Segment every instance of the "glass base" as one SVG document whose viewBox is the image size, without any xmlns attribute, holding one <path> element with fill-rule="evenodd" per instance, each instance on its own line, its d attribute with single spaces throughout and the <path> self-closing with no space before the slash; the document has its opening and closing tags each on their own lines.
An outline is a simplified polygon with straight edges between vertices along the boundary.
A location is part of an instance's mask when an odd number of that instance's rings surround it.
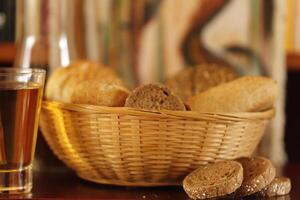
<svg viewBox="0 0 300 200">
<path fill-rule="evenodd" d="M 15 194 L 25 193 L 29 193 L 31 191 L 32 187 L 32 168 L 33 167 L 29 166 L 22 169 L 12 170 L 0 170 L 0 193 Z"/>
</svg>

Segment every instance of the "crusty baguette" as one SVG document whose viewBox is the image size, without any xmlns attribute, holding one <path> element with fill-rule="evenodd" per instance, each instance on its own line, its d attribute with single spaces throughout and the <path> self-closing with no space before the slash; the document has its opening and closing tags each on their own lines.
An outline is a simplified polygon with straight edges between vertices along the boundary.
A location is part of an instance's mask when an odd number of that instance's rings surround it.
<svg viewBox="0 0 300 200">
<path fill-rule="evenodd" d="M 261 111 L 272 107 L 276 99 L 278 94 L 278 90 L 276 82 L 269 78 L 257 76 L 246 76 L 218 86 L 212 88 L 193 97 L 189 99 L 188 104 L 192 110 L 202 112 L 242 112 Z"/>
<path fill-rule="evenodd" d="M 126 99 L 129 93 L 129 91 L 124 87 L 119 85 L 92 80 L 87 80 L 89 81 L 84 81 L 75 86 L 72 94 L 71 95 L 71 103 L 84 104 L 98 105 L 102 106 L 119 107 L 124 106 L 125 102 Z"/>
<path fill-rule="evenodd" d="M 276 177 L 268 186 L 261 191 L 261 194 L 264 196 L 270 197 L 275 196 L 279 196 L 289 194 L 289 193 L 291 189 L 291 182 L 289 178 L 285 177 Z"/>
<path fill-rule="evenodd" d="M 218 197 L 224 196 L 230 194 L 234 192 L 241 186 L 243 179 L 243 169 L 240 163 L 233 161 L 222 161 L 213 164 L 209 164 L 204 166 L 199 167 L 199 168 L 192 172 L 184 179 L 183 183 L 183 187 L 186 192 L 191 199 L 202 199 Z"/>
<path fill-rule="evenodd" d="M 186 67 L 177 74 L 166 81 L 166 85 L 177 95 L 185 102 L 191 97 L 210 88 L 226 82 L 231 81 L 235 79 L 239 76 L 234 70 L 228 67 L 215 64 L 208 63 L 204 63 L 194 67 Z"/>
<path fill-rule="evenodd" d="M 241 197 L 250 195 L 260 191 L 271 183 L 275 177 L 276 173 L 276 171 L 271 161 L 265 158 L 261 157 L 255 157 L 249 158 L 247 157 L 237 159 L 237 161 L 240 162 L 244 170 L 243 178 L 244 176 L 243 182 L 240 188 L 236 191 L 235 195 L 238 197 Z"/>
<path fill-rule="evenodd" d="M 49 78 L 46 88 L 46 99 L 66 102 L 70 102 L 71 95 L 75 87 L 80 83 L 87 80 L 93 80 L 120 85 L 124 85 L 121 79 L 118 78 L 114 71 L 109 68 L 99 64 L 95 62 L 89 61 L 79 60 L 81 61 L 76 61 L 72 62 L 69 66 L 65 67 L 58 68 Z"/>
<path fill-rule="evenodd" d="M 127 107 L 131 107 L 143 109 L 148 110 L 175 110 L 182 111 L 186 110 L 185 107 L 184 103 L 180 100 L 180 98 L 174 95 L 166 86 L 158 84 L 148 84 L 139 87 L 133 90 L 133 91 L 128 97 L 126 100 L 125 105 Z"/>
</svg>

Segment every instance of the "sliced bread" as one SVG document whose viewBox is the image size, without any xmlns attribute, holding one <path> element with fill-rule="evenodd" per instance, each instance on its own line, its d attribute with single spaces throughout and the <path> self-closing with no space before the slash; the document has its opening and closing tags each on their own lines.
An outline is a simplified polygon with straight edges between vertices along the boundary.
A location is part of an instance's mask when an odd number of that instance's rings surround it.
<svg viewBox="0 0 300 200">
<path fill-rule="evenodd" d="M 270 197 L 275 196 L 279 196 L 289 194 L 289 193 L 291 189 L 291 182 L 289 178 L 285 177 L 276 177 L 268 186 L 261 191 L 261 194 L 264 196 Z"/>
<path fill-rule="evenodd" d="M 209 164 L 204 166 L 199 167 L 199 168 L 192 172 L 184 179 L 183 183 L 183 187 L 185 191 L 191 199 L 202 199 L 218 197 L 224 196 L 230 194 L 234 192 L 241 186 L 243 179 L 243 169 L 240 163 L 233 161 L 222 161 L 213 164 Z"/>
<path fill-rule="evenodd" d="M 148 110 L 173 110 L 182 111 L 186 110 L 184 103 L 180 100 L 180 98 L 173 94 L 166 86 L 158 84 L 148 84 L 139 87 L 133 90 L 133 91 L 128 97 L 126 100 L 125 105 L 126 107 L 130 107 Z"/>
<path fill-rule="evenodd" d="M 241 197 L 250 195 L 260 191 L 270 184 L 273 180 L 275 178 L 276 172 L 274 167 L 271 161 L 265 158 L 261 157 L 253 157 L 249 158 L 247 157 L 237 159 L 237 161 L 240 162 L 244 170 L 244 174 L 243 175 L 244 179 L 242 184 L 240 188 L 236 191 L 235 195 L 238 197 Z"/>
</svg>

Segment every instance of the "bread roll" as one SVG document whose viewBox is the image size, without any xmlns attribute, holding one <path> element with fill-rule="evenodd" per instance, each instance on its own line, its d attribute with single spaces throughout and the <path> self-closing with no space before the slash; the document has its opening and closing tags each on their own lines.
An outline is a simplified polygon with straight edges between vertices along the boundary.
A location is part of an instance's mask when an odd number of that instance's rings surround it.
<svg viewBox="0 0 300 200">
<path fill-rule="evenodd" d="M 192 110 L 202 112 L 252 112 L 262 111 L 271 108 L 274 104 L 278 94 L 278 90 L 277 85 L 275 81 L 269 78 L 256 76 L 246 76 L 227 83 L 222 84 L 218 86 L 212 88 L 193 97 L 188 100 L 188 104 Z"/>
<path fill-rule="evenodd" d="M 171 90 L 185 102 L 186 100 L 195 94 L 194 87 L 195 87 L 194 78 L 195 68 L 191 67 L 186 67 L 185 69 L 181 70 L 178 74 L 171 78 L 167 80 L 166 84 L 170 89 Z"/>
<path fill-rule="evenodd" d="M 127 107 L 131 107 L 149 110 L 182 110 L 180 111 L 186 110 L 185 107 L 184 103 L 180 100 L 180 98 L 176 96 L 165 86 L 158 84 L 148 84 L 139 87 L 133 90 L 133 91 L 128 97 L 126 100 L 125 106 Z"/>
<path fill-rule="evenodd" d="M 239 76 L 234 70 L 228 67 L 214 64 L 205 63 L 194 67 L 186 67 L 173 77 L 167 80 L 166 85 L 177 95 L 185 102 L 191 97 L 210 88 L 226 82 L 231 81 L 235 79 Z"/>
<path fill-rule="evenodd" d="M 84 104 L 98 105 L 102 106 L 119 107 L 124 106 L 125 102 L 126 99 L 129 93 L 127 89 L 122 86 L 111 83 L 104 83 L 99 81 L 91 80 L 87 80 L 89 81 L 84 81 L 75 86 L 73 92 L 71 96 L 71 103 Z"/>
<path fill-rule="evenodd" d="M 61 67 L 57 69 L 53 72 L 53 73 L 49 78 L 46 85 L 45 92 L 46 99 L 51 100 L 60 101 L 62 100 L 62 96 L 63 88 L 66 82 L 73 70 L 73 68 L 71 67 L 67 67 L 65 68 Z"/>
<path fill-rule="evenodd" d="M 186 192 L 191 199 L 205 199 L 210 198 L 221 197 L 230 194 L 234 192 L 241 186 L 243 179 L 243 169 L 240 163 L 233 161 L 222 161 L 213 164 L 209 164 L 204 166 L 199 167 L 199 168 L 192 172 L 184 179 L 183 183 L 183 187 Z"/>
<path fill-rule="evenodd" d="M 195 95 L 207 90 L 213 87 L 233 80 L 239 77 L 239 75 L 233 69 L 226 66 L 219 65 L 215 64 L 201 64 L 196 68 L 195 79 L 194 77 L 195 84 L 194 82 L 195 91 L 194 93 Z"/>
<path fill-rule="evenodd" d="M 87 61 L 74 61 L 69 66 L 60 68 L 55 71 L 50 77 L 47 84 L 46 89 L 46 98 L 50 100 L 54 100 L 58 101 L 69 102 L 71 101 L 71 96 L 75 87 L 80 83 L 87 80 L 96 80 L 103 83 L 109 83 L 119 85 L 124 85 L 121 79 L 119 79 L 112 69 L 99 64 L 95 62 Z"/>
</svg>

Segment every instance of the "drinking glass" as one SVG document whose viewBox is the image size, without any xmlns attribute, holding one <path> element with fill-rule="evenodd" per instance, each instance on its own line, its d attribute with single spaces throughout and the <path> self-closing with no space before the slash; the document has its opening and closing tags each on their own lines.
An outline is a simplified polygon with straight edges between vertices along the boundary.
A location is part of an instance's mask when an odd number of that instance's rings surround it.
<svg viewBox="0 0 300 200">
<path fill-rule="evenodd" d="M 24 69 L 18 68 L 0 68 L 0 193 L 10 193 L 14 194 L 30 192 L 32 188 L 32 163 L 34 155 L 37 135 L 39 115 L 40 111 L 43 90 L 45 77 L 45 70 L 28 68 Z"/>
</svg>

